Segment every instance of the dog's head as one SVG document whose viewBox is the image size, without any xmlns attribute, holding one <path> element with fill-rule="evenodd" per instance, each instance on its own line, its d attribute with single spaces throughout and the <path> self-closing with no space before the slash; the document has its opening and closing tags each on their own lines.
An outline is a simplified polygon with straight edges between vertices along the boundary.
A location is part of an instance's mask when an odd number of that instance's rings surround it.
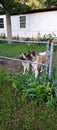
<svg viewBox="0 0 57 130">
<path fill-rule="evenodd" d="M 25 56 L 29 59 L 27 60 L 31 60 L 32 61 L 34 57 L 35 59 L 36 55 L 35 51 L 28 51 L 27 55 Z"/>
<path fill-rule="evenodd" d="M 26 53 L 22 54 L 19 56 L 19 59 L 24 60 L 26 60 Z"/>
<path fill-rule="evenodd" d="M 35 59 L 36 55 L 35 51 L 28 51 L 28 53 L 24 53 L 19 56 L 19 59 L 24 60 L 31 60 L 31 61 Z"/>
</svg>

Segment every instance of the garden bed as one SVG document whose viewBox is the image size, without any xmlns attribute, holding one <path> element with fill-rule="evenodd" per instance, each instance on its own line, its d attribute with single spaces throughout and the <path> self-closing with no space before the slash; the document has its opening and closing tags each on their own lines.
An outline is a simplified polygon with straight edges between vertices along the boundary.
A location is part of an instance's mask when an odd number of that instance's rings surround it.
<svg viewBox="0 0 57 130">
<path fill-rule="evenodd" d="M 15 74 L 13 73 L 21 74 L 23 72 L 23 68 L 21 62 L 17 61 L 10 60 L 4 59 L 2 60 L 0 60 L 0 64 L 10 73 L 8 74 Z"/>
</svg>

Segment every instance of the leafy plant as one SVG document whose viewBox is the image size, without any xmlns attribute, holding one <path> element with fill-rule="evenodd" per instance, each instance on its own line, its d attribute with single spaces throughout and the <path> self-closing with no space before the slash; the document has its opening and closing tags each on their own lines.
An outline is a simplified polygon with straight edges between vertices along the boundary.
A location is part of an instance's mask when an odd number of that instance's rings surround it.
<svg viewBox="0 0 57 130">
<path fill-rule="evenodd" d="M 39 75 L 39 78 L 35 79 L 33 74 L 30 74 L 26 72 L 25 75 L 14 75 L 12 76 L 8 74 L 9 73 L 5 71 L 3 67 L 0 66 L 0 92 L 1 90 L 0 99 L 0 103 L 1 101 L 0 108 L 0 129 L 6 130 L 9 129 L 14 129 L 14 130 L 18 129 L 23 130 L 21 129 L 31 130 L 29 129 L 34 130 L 32 129 L 37 130 L 39 129 L 46 130 L 50 129 L 48 130 L 54 129 L 56 130 L 57 126 L 57 97 L 53 96 L 53 89 L 55 88 L 56 84 L 57 83 L 52 78 L 50 79 L 42 75 Z M 54 81 L 54 85 L 53 86 L 53 81 Z M 43 82 L 42 84 L 42 80 L 43 78 Z M 40 82 L 41 80 L 41 84 Z M 49 127 L 48 125 L 49 123 Z"/>
<path fill-rule="evenodd" d="M 45 41 L 49 40 L 51 42 L 54 38 L 56 35 L 56 34 L 52 32 L 53 33 L 48 34 L 44 34 L 42 37 L 40 32 L 38 32 L 38 41 Z"/>
</svg>

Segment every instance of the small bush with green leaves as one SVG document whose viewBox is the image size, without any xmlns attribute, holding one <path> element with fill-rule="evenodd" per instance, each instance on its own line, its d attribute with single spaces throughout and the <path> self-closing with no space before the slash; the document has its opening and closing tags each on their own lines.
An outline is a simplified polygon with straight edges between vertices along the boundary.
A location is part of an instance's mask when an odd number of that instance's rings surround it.
<svg viewBox="0 0 57 130">
<path fill-rule="evenodd" d="M 55 80 L 51 78 L 50 79 L 46 76 L 47 75 L 43 73 L 39 75 L 37 79 L 35 79 L 34 74 L 33 74 L 26 72 L 25 75 L 13 76 L 13 85 L 12 86 L 18 90 L 20 93 L 21 91 L 22 99 L 25 100 L 31 101 L 32 100 L 38 102 L 36 103 L 40 103 L 44 102 L 51 105 L 57 104 L 55 103 L 56 101 L 56 94 L 55 89 L 57 84 L 57 82 L 55 86 Z"/>
<path fill-rule="evenodd" d="M 22 97 L 22 100 L 26 100 L 30 101 L 33 100 L 35 102 L 40 103 L 44 102 L 48 104 L 53 105 L 55 104 L 56 106 L 57 100 L 56 101 L 57 96 L 57 82 L 56 78 L 47 78 L 49 77 L 45 74 L 44 73 L 40 74 L 39 75 L 37 79 L 35 79 L 35 77 L 33 73 L 27 72 L 26 71 L 25 75 L 16 75 L 10 76 L 6 71 L 6 70 L 1 69 L 0 72 L 0 80 L 1 84 L 4 84 L 6 86 L 7 83 L 9 82 L 11 83 L 13 88 L 17 90 Z M 6 81 L 6 84 L 5 83 Z"/>
<path fill-rule="evenodd" d="M 44 34 L 42 37 L 40 32 L 38 32 L 38 41 L 44 41 L 49 40 L 51 42 L 54 38 L 55 36 L 56 38 L 56 34 L 53 32 L 48 34 Z"/>
</svg>

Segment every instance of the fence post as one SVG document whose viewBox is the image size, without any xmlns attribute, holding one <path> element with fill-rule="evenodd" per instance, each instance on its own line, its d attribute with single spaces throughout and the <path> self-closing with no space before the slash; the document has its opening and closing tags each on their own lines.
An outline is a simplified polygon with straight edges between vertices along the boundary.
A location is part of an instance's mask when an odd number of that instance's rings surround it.
<svg viewBox="0 0 57 130">
<path fill-rule="evenodd" d="M 53 43 L 51 43 L 50 52 L 50 58 L 49 69 L 49 78 L 51 76 L 52 70 L 52 66 L 53 54 Z"/>
<path fill-rule="evenodd" d="M 46 47 L 46 61 L 45 66 L 46 70 L 46 74 L 48 74 L 48 61 L 49 49 L 49 42 L 48 40 Z"/>
</svg>

